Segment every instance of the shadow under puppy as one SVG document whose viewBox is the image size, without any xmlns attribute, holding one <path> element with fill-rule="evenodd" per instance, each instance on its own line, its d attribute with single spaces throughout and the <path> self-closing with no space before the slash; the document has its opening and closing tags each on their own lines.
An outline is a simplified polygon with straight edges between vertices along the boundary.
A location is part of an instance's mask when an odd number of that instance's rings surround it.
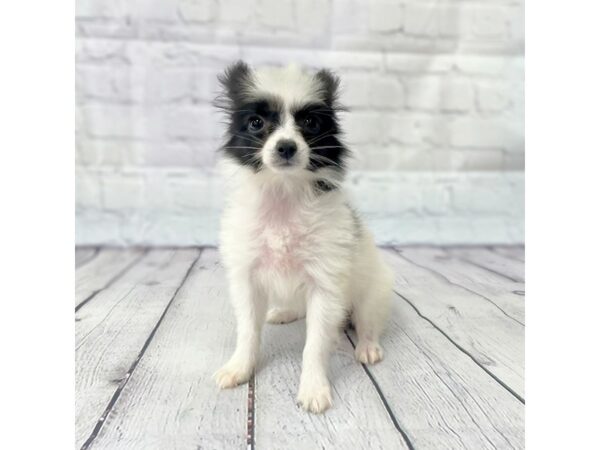
<svg viewBox="0 0 600 450">
<path fill-rule="evenodd" d="M 223 149 L 223 163 L 228 181 L 234 184 L 222 217 L 220 249 L 227 272 L 231 297 L 237 321 L 237 343 L 232 358 L 214 375 L 219 388 L 230 388 L 249 380 L 257 362 L 263 322 L 286 323 L 306 316 L 307 332 L 297 401 L 305 409 L 317 414 L 332 405 L 331 389 L 327 376 L 328 359 L 348 315 L 357 330 L 356 358 L 363 363 L 377 363 L 384 355 L 378 341 L 388 314 L 392 288 L 392 273 L 382 260 L 371 235 L 349 204 L 342 187 L 348 150 L 341 141 L 337 97 L 339 79 L 326 69 L 312 73 L 295 66 L 252 69 L 241 61 L 228 68 L 220 78 L 223 94 L 216 102 L 228 115 L 228 129 Z"/>
</svg>

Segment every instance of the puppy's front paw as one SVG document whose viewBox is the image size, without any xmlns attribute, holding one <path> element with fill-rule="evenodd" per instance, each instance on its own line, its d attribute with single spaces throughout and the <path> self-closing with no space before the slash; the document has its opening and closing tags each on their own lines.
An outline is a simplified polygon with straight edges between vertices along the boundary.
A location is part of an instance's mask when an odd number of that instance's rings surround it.
<svg viewBox="0 0 600 450">
<path fill-rule="evenodd" d="M 318 414 L 323 412 L 332 406 L 332 400 L 331 391 L 329 383 L 326 381 L 323 383 L 301 383 L 297 399 L 297 403 L 305 410 L 312 413 Z"/>
<path fill-rule="evenodd" d="M 252 373 L 252 369 L 247 365 L 240 364 L 233 361 L 230 361 L 226 364 L 213 375 L 218 387 L 221 389 L 233 388 L 248 381 Z"/>
<path fill-rule="evenodd" d="M 364 364 L 375 364 L 383 359 L 383 350 L 380 345 L 376 342 L 359 342 L 355 350 L 355 356 L 358 361 Z"/>
</svg>

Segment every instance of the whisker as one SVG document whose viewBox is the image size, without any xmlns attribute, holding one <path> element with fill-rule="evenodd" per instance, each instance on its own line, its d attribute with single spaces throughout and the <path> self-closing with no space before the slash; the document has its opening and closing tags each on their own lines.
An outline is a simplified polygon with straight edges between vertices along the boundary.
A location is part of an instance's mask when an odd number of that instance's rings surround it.
<svg viewBox="0 0 600 450">
<path fill-rule="evenodd" d="M 321 140 L 326 138 L 327 137 L 334 136 L 334 133 L 332 133 L 328 131 L 310 140 L 307 144 L 310 145 Z"/>
<path fill-rule="evenodd" d="M 309 159 L 317 161 L 325 162 L 329 164 L 343 169 L 345 167 L 340 163 L 338 163 L 331 159 L 321 155 L 311 155 Z"/>
<path fill-rule="evenodd" d="M 235 133 L 232 133 L 233 136 L 238 137 L 243 139 L 247 139 L 253 142 L 255 142 L 261 145 L 263 144 L 263 142 L 253 136 L 247 135 L 246 136 Z"/>
<path fill-rule="evenodd" d="M 316 147 L 311 147 L 311 150 L 331 149 L 342 149 L 345 147 L 341 146 L 318 146 Z"/>
</svg>

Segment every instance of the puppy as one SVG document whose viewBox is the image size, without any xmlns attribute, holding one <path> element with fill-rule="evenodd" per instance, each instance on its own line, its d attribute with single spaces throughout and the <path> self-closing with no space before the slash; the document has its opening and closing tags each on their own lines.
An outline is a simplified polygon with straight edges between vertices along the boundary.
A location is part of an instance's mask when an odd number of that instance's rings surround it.
<svg viewBox="0 0 600 450">
<path fill-rule="evenodd" d="M 224 91 L 216 104 L 226 111 L 229 120 L 226 141 L 222 149 L 228 178 L 234 185 L 222 218 L 220 251 L 228 276 L 231 297 L 237 321 L 237 345 L 229 361 L 214 375 L 219 388 L 230 388 L 249 380 L 256 366 L 263 322 L 286 323 L 306 316 L 306 336 L 297 402 L 308 411 L 319 414 L 332 405 L 331 390 L 327 375 L 328 359 L 349 316 L 359 337 L 354 354 L 359 362 L 372 364 L 382 360 L 383 353 L 379 340 L 388 312 L 392 288 L 392 273 L 382 260 L 371 235 L 349 203 L 342 187 L 349 151 L 340 139 L 338 94 L 339 78 L 325 69 L 312 74 L 297 67 L 252 69 L 241 61 L 227 69 L 219 79 Z"/>
</svg>

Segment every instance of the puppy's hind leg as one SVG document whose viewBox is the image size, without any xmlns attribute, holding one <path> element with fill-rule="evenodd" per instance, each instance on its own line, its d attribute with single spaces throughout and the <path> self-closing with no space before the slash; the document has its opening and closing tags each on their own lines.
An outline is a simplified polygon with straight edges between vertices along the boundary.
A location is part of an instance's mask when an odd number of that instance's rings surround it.
<svg viewBox="0 0 600 450">
<path fill-rule="evenodd" d="M 227 363 L 213 375 L 220 388 L 231 388 L 248 381 L 254 370 L 258 358 L 262 327 L 264 323 L 267 303 L 262 291 L 252 284 L 248 276 L 238 276 L 231 282 L 231 295 L 237 321 L 237 332 L 236 349 Z"/>
</svg>

